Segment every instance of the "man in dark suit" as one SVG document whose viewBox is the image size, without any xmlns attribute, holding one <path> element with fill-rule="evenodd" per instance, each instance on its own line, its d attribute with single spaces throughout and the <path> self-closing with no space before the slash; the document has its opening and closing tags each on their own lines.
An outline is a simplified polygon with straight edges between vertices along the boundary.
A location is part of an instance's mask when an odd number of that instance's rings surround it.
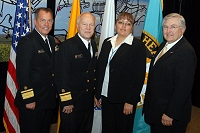
<svg viewBox="0 0 200 133">
<path fill-rule="evenodd" d="M 190 43 L 183 37 L 186 27 L 184 18 L 180 15 L 176 13 L 172 13 L 164 17 L 163 22 L 163 31 L 164 37 L 166 41 L 162 43 L 155 56 L 151 63 L 148 78 L 147 88 L 145 96 L 144 107 L 143 109 L 145 121 L 151 126 L 151 133 L 185 133 L 187 125 L 190 120 L 192 103 L 191 102 L 191 89 L 192 89 L 197 59 L 194 50 Z"/>
<path fill-rule="evenodd" d="M 53 111 L 56 105 L 56 88 L 54 84 L 55 83 L 54 78 L 54 65 L 55 43 L 54 38 L 46 34 L 48 34 L 52 28 L 53 20 L 53 13 L 51 9 L 42 7 L 35 10 L 35 16 L 34 23 L 36 28 L 28 35 L 20 39 L 17 47 L 16 64 L 17 79 L 19 86 L 15 99 L 15 103 L 18 108 L 19 112 L 19 117 L 20 129 L 21 133 L 49 133 L 50 125 L 52 121 Z M 44 41 L 47 40 L 47 43 Z"/>
<path fill-rule="evenodd" d="M 58 91 L 60 98 L 60 112 L 61 122 L 59 131 L 62 133 L 91 133 L 93 119 L 94 105 L 94 86 L 97 56 L 97 50 L 95 41 L 91 39 L 92 35 L 94 34 L 95 24 L 95 18 L 90 12 L 85 12 L 80 15 L 77 20 L 77 24 L 78 32 L 75 36 L 67 40 L 60 44 L 59 50 L 56 56 L 56 82 L 58 86 Z"/>
</svg>

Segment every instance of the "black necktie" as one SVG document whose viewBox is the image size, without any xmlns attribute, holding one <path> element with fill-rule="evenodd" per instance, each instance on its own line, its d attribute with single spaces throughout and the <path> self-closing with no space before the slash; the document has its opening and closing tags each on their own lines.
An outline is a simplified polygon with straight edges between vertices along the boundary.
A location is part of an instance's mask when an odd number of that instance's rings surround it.
<svg viewBox="0 0 200 133">
<path fill-rule="evenodd" d="M 45 44 L 46 42 L 45 47 L 45 52 L 47 52 L 47 53 L 51 58 L 51 54 L 49 46 L 48 41 L 49 40 L 45 39 Z"/>
<path fill-rule="evenodd" d="M 88 51 L 91 58 L 90 46 L 90 43 L 88 43 Z"/>
</svg>

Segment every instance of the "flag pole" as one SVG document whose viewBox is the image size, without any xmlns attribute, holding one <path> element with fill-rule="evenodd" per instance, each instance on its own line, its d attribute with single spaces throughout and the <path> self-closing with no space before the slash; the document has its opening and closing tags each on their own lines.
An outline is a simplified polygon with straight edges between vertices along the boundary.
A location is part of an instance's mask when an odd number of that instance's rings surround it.
<svg viewBox="0 0 200 133">
<path fill-rule="evenodd" d="M 32 1 L 28 0 L 28 8 L 29 18 L 28 22 L 29 20 L 30 33 L 32 30 L 32 14 L 31 10 L 32 12 L 31 7 L 31 2 Z"/>
</svg>

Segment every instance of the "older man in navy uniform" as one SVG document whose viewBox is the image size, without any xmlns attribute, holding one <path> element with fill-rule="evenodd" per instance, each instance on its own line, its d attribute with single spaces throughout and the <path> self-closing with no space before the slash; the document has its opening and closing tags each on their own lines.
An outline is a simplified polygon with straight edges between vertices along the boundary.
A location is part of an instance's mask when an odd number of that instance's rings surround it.
<svg viewBox="0 0 200 133">
<path fill-rule="evenodd" d="M 94 34 L 95 24 L 95 18 L 90 12 L 85 12 L 80 15 L 77 22 L 78 33 L 73 37 L 61 43 L 58 53 L 56 57 L 56 80 L 58 87 L 58 91 L 60 98 L 60 117 L 61 115 L 60 133 L 91 133 L 93 119 L 94 105 L 94 92 L 95 72 L 97 57 L 97 50 L 95 41 L 91 39 L 92 35 Z"/>
</svg>

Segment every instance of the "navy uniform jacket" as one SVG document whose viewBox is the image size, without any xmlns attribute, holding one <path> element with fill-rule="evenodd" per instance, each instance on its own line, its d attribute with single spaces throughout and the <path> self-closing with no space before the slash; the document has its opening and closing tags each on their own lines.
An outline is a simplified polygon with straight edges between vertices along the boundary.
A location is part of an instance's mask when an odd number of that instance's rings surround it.
<svg viewBox="0 0 200 133">
<path fill-rule="evenodd" d="M 64 106 L 73 105 L 74 107 L 73 111 L 78 111 L 90 109 L 94 107 L 94 89 L 95 75 L 96 67 L 97 55 L 97 51 L 96 44 L 94 40 L 91 40 L 91 43 L 93 51 L 93 56 L 92 58 L 88 57 L 90 56 L 88 51 L 84 44 L 78 35 L 77 33 L 75 36 L 67 40 L 60 44 L 60 47 L 58 52 L 56 55 L 56 82 L 58 86 L 58 91 L 60 98 L 60 105 L 62 109 Z"/>
<path fill-rule="evenodd" d="M 54 63 L 55 45 L 55 41 L 53 37 L 49 36 L 48 35 L 49 42 L 51 46 L 52 52 L 52 56 L 50 57 L 47 53 L 45 48 L 44 45 L 46 45 L 44 41 L 40 35 L 36 30 L 33 30 L 30 34 L 26 36 L 21 38 L 18 43 L 17 49 L 16 62 L 16 66 L 17 80 L 19 87 L 16 96 L 15 100 L 15 104 L 20 107 L 25 107 L 25 104 L 36 102 L 36 108 L 34 109 L 50 109 L 55 108 L 56 104 L 56 87 L 54 79 L 54 67 L 55 67 Z"/>
<path fill-rule="evenodd" d="M 108 93 L 108 100 L 112 103 L 126 103 L 124 102 L 134 105 L 136 105 L 139 100 L 140 102 L 140 92 L 141 92 L 144 81 L 146 69 L 146 49 L 143 43 L 139 40 L 135 38 L 134 37 L 132 44 L 133 45 L 131 45 L 124 43 L 121 45 L 115 54 L 110 62 L 109 78 Z M 103 82 L 106 68 L 108 61 L 109 54 L 112 47 L 111 42 L 106 40 L 110 39 L 108 37 L 103 43 L 101 51 L 98 59 L 97 68 L 97 72 L 96 77 L 97 79 L 95 87 L 95 95 L 97 99 L 100 99 L 101 95 L 102 87 Z"/>
<path fill-rule="evenodd" d="M 150 68 L 148 78 L 147 87 L 145 97 L 144 105 L 143 109 L 145 121 L 149 124 L 162 125 L 161 120 L 163 114 L 165 114 L 173 119 L 173 125 L 175 126 L 186 125 L 190 121 L 192 104 L 191 99 L 191 89 L 192 89 L 197 59 L 194 50 L 188 41 L 183 37 L 171 48 L 153 65 L 155 58 L 151 61 Z M 163 42 L 159 48 L 157 54 L 161 51 L 164 46 L 166 42 Z"/>
</svg>

